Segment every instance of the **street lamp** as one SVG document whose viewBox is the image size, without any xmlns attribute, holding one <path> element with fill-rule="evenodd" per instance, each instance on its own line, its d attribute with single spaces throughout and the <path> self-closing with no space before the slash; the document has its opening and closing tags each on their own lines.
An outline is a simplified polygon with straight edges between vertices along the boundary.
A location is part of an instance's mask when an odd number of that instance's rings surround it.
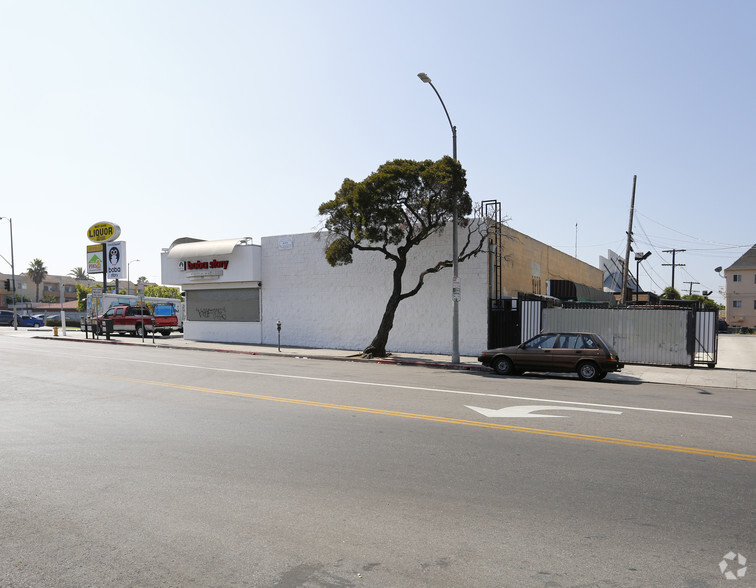
<svg viewBox="0 0 756 588">
<path fill-rule="evenodd" d="M 16 295 L 15 276 L 14 261 L 13 242 L 12 219 L 9 217 L 0 217 L 0 219 L 6 218 L 9 222 L 10 226 L 10 235 L 11 257 L 12 283 L 12 297 L 13 319 L 14 330 L 18 330 L 18 322 L 16 312 Z"/>
<path fill-rule="evenodd" d="M 130 295 L 130 288 L 131 284 L 130 279 L 130 267 L 131 263 L 139 262 L 142 260 L 138 259 L 136 259 L 127 263 L 127 274 L 128 292 Z"/>
<path fill-rule="evenodd" d="M 452 252 L 453 274 L 453 288 L 452 292 L 453 296 L 452 339 L 452 363 L 458 364 L 460 362 L 459 343 L 459 310 L 458 305 L 460 296 L 458 290 L 460 282 L 458 275 L 458 210 L 457 198 L 455 198 L 453 202 Z M 431 80 L 425 73 L 418 73 L 417 75 L 421 81 L 430 85 L 439 99 L 446 115 L 452 131 L 453 145 L 453 159 L 457 162 L 457 141 L 456 128 L 453 124 L 447 109 L 439 93 L 436 89 Z"/>
<path fill-rule="evenodd" d="M 639 264 L 653 254 L 650 251 L 645 253 L 635 253 L 636 265 L 636 304 L 639 300 Z"/>
</svg>

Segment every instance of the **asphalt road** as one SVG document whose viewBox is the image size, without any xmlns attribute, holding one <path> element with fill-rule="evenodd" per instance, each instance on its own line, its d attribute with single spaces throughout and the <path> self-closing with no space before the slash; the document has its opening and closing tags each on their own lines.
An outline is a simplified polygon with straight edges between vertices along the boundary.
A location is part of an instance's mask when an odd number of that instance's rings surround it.
<svg viewBox="0 0 756 588">
<path fill-rule="evenodd" d="M 265 587 L 438 586 L 719 586 L 727 583 L 724 573 L 744 572 L 738 554 L 752 563 L 735 586 L 756 585 L 756 414 L 753 392 L 699 387 L 580 381 L 559 376 L 506 378 L 485 374 L 410 367 L 5 338 L 0 338 L 0 586 L 261 586 Z"/>
</svg>

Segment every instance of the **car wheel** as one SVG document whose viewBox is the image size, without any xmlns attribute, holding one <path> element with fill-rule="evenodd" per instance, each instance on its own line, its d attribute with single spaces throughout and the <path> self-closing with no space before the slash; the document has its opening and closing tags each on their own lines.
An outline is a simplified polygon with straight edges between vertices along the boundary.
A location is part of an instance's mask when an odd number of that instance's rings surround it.
<svg viewBox="0 0 756 588">
<path fill-rule="evenodd" d="M 162 336 L 166 337 L 170 336 L 171 332 L 170 330 L 161 330 L 160 333 Z"/>
<path fill-rule="evenodd" d="M 602 372 L 601 371 L 596 364 L 590 361 L 585 361 L 578 364 L 577 372 L 580 379 L 588 381 L 597 381 L 603 378 Z"/>
<path fill-rule="evenodd" d="M 39 328 L 41 325 L 38 323 L 34 323 L 33 326 L 35 328 Z"/>
<path fill-rule="evenodd" d="M 493 359 L 492 367 L 495 372 L 500 375 L 513 375 L 515 372 L 513 363 L 508 357 L 503 356 Z"/>
<path fill-rule="evenodd" d="M 144 337 L 145 333 L 144 327 L 143 324 L 139 324 L 137 325 L 136 326 L 135 333 L 137 337 L 142 338 Z"/>
<path fill-rule="evenodd" d="M 102 334 L 102 330 L 101 326 L 97 323 L 96 323 L 92 325 L 92 329 L 91 329 L 93 334 L 98 336 Z"/>
</svg>

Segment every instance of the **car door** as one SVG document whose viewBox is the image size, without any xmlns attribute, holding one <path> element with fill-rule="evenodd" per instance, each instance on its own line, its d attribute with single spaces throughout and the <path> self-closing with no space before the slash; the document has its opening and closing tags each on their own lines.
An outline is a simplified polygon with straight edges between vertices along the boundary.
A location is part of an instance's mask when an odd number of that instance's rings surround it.
<svg viewBox="0 0 756 588">
<path fill-rule="evenodd" d="M 555 370 L 564 371 L 573 371 L 575 367 L 580 359 L 583 352 L 583 346 L 582 335 L 573 333 L 562 333 L 557 340 L 553 355 L 554 366 Z"/>
<path fill-rule="evenodd" d="M 537 371 L 552 371 L 553 357 L 557 335 L 548 333 L 536 336 L 525 343 L 517 353 L 515 363 L 517 368 L 526 370 Z"/>
</svg>

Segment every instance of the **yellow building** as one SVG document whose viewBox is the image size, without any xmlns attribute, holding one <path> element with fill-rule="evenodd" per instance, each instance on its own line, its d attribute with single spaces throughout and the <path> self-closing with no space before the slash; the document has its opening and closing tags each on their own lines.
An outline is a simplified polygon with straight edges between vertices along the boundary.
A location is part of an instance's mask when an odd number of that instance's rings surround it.
<svg viewBox="0 0 756 588">
<path fill-rule="evenodd" d="M 499 240 L 503 255 L 501 261 L 499 296 L 516 298 L 520 294 L 554 295 L 549 291 L 548 284 L 552 281 L 566 281 L 584 286 L 599 293 L 603 293 L 603 271 L 513 229 L 502 224 L 500 234 L 495 240 Z"/>
</svg>

